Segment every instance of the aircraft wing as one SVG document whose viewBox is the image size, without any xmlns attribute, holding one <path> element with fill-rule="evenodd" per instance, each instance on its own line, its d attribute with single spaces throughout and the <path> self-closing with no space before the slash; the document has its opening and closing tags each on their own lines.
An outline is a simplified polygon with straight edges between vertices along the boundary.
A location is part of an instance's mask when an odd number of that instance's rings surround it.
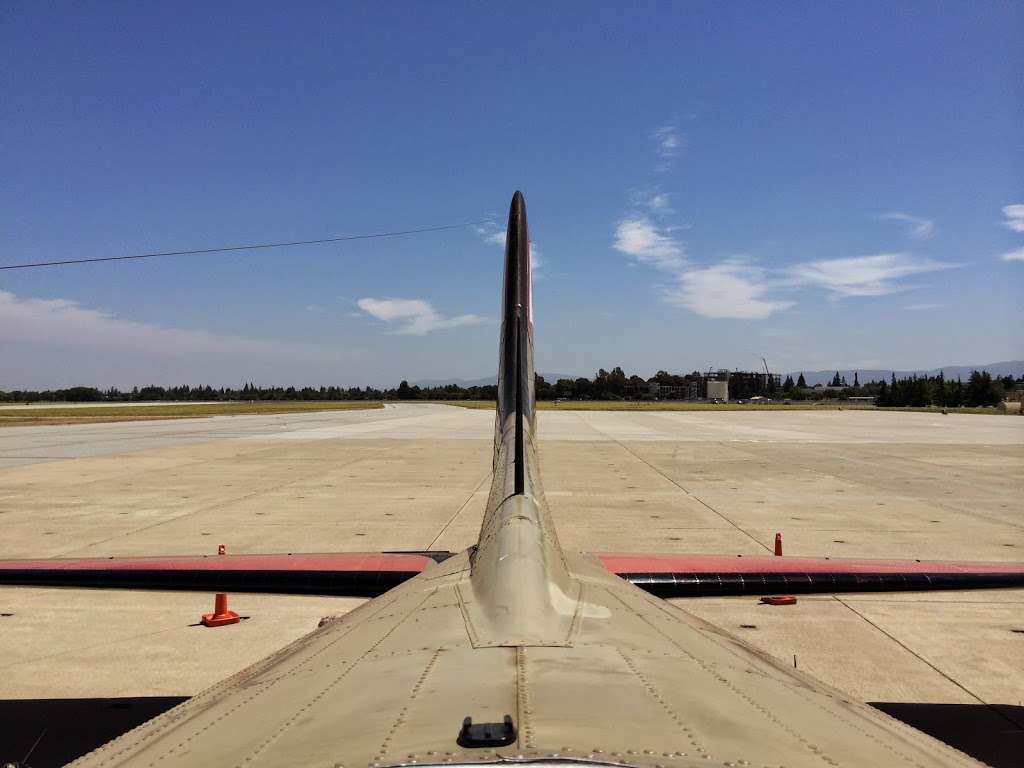
<svg viewBox="0 0 1024 768">
<path fill-rule="evenodd" d="M 692 768 L 709 765 L 815 767 L 835 765 L 948 768 L 977 765 L 956 751 L 822 684 L 679 608 L 638 590 L 585 556 L 565 554 L 577 589 L 558 596 L 558 621 L 549 635 L 524 642 L 496 631 L 472 582 L 473 559 L 462 552 L 143 725 L 75 762 L 75 766 L 314 766 L 343 768 L 533 764 L 612 765 L 622 768 Z M 463 722 L 501 724 L 508 714 L 513 725 L 507 741 L 496 724 L 491 741 L 473 745 L 459 740 Z M 504 595 L 502 604 L 513 605 L 517 595 Z"/>
<path fill-rule="evenodd" d="M 830 558 L 689 554 L 597 554 L 597 559 L 610 571 L 649 593 L 665 598 L 712 596 L 765 595 L 783 592 L 792 594 L 1006 588 L 1024 587 L 1024 563 Z"/>
<path fill-rule="evenodd" d="M 7 560 L 0 561 L 0 585 L 94 588 L 110 588 L 304 594 L 374 598 L 415 576 L 434 563 L 450 557 L 449 552 L 385 552 L 372 553 L 229 555 L 162 557 L 146 557 Z"/>
<path fill-rule="evenodd" d="M 448 560 L 454 553 L 443 551 L 344 553 L 309 554 L 303 553 L 248 555 L 0 560 L 0 586 L 18 586 L 266 593 L 376 598 L 420 573 L 431 564 Z M 1024 587 L 1024 563 L 752 556 L 737 555 L 600 553 L 593 556 L 609 571 L 651 594 L 664 598 L 749 595 L 973 589 Z"/>
</svg>

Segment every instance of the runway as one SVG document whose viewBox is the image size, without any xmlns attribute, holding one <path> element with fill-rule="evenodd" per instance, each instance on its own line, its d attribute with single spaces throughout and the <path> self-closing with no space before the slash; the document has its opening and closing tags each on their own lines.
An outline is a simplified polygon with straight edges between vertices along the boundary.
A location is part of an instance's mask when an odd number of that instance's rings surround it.
<svg viewBox="0 0 1024 768">
<path fill-rule="evenodd" d="M 542 476 L 563 546 L 579 550 L 765 554 L 781 530 L 786 554 L 937 559 L 1024 560 L 1024 418 L 859 411 L 644 412 L 546 411 L 539 414 Z M 0 558 L 211 553 L 223 542 L 232 553 L 461 549 L 474 542 L 489 484 L 494 412 L 435 405 L 394 404 L 380 410 L 0 429 Z M 3 588 L 0 592 L 0 699 L 189 696 L 313 629 L 321 617 L 351 610 L 358 600 L 235 595 L 230 605 L 250 619 L 216 631 L 194 626 L 212 595 Z M 797 606 L 772 608 L 748 598 L 694 600 L 682 606 L 863 701 L 1019 706 L 1024 685 L 1024 631 L 1024 591 L 802 597 Z"/>
</svg>

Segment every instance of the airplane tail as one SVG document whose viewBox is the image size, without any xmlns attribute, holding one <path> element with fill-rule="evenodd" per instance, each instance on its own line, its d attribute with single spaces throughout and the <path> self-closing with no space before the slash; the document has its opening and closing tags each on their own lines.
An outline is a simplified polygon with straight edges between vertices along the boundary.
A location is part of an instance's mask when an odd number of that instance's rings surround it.
<svg viewBox="0 0 1024 768">
<path fill-rule="evenodd" d="M 532 438 L 535 425 L 534 377 L 531 274 L 530 269 L 530 245 L 525 202 L 522 193 L 517 190 L 511 202 L 506 239 L 501 335 L 499 349 L 499 363 L 494 462 L 496 468 L 502 456 L 502 446 L 511 436 L 513 493 L 520 496 L 526 492 L 527 444 Z"/>
<path fill-rule="evenodd" d="M 467 608 L 479 635 L 476 642 L 519 645 L 556 644 L 566 641 L 571 616 L 564 616 L 565 597 L 574 589 L 541 486 L 535 448 L 536 427 L 529 234 L 524 198 L 518 190 L 512 199 L 506 241 L 502 320 L 499 348 L 499 368 L 492 483 L 478 542 L 471 559 L 471 607 Z"/>
</svg>

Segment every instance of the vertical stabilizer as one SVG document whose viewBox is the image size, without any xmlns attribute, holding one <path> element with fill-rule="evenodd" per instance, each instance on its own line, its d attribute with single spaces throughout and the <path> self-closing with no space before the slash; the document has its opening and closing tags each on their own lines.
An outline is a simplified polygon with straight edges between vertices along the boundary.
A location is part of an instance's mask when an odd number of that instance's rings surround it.
<svg viewBox="0 0 1024 768">
<path fill-rule="evenodd" d="M 510 433 L 513 438 L 514 456 L 513 477 L 515 494 L 524 494 L 526 486 L 526 433 L 532 434 L 535 424 L 533 342 L 531 299 L 530 246 L 525 202 L 522 193 L 516 191 L 511 204 L 506 239 L 502 316 L 499 356 L 498 391 L 495 442 L 495 463 L 497 463 L 503 438 Z"/>
<path fill-rule="evenodd" d="M 499 368 L 492 485 L 475 554 L 472 560 L 471 595 L 464 595 L 464 607 L 479 635 L 473 641 L 481 645 L 558 645 L 567 643 L 578 587 L 569 576 L 540 484 L 534 441 L 536 421 L 534 391 L 533 330 L 531 304 L 530 247 L 525 204 L 522 194 L 516 191 L 511 204 L 506 242 L 501 335 L 499 343 Z"/>
</svg>

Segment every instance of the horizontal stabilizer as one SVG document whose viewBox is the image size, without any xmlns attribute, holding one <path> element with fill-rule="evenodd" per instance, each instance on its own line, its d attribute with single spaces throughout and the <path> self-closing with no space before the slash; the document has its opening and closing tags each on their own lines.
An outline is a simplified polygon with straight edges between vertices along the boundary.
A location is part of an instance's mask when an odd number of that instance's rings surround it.
<svg viewBox="0 0 1024 768">
<path fill-rule="evenodd" d="M 683 597 L 757 595 L 776 593 L 805 594 L 822 593 L 912 591 L 1024 587 L 1024 563 L 826 558 L 684 554 L 596 554 L 596 558 L 610 571 L 650 593 L 663 598 Z"/>
<path fill-rule="evenodd" d="M 11 586 L 208 591 L 317 595 L 373 598 L 417 575 L 430 565 L 451 557 L 449 552 L 225 555 L 169 557 L 141 557 L 10 560 L 0 561 L 0 586 Z"/>
</svg>

